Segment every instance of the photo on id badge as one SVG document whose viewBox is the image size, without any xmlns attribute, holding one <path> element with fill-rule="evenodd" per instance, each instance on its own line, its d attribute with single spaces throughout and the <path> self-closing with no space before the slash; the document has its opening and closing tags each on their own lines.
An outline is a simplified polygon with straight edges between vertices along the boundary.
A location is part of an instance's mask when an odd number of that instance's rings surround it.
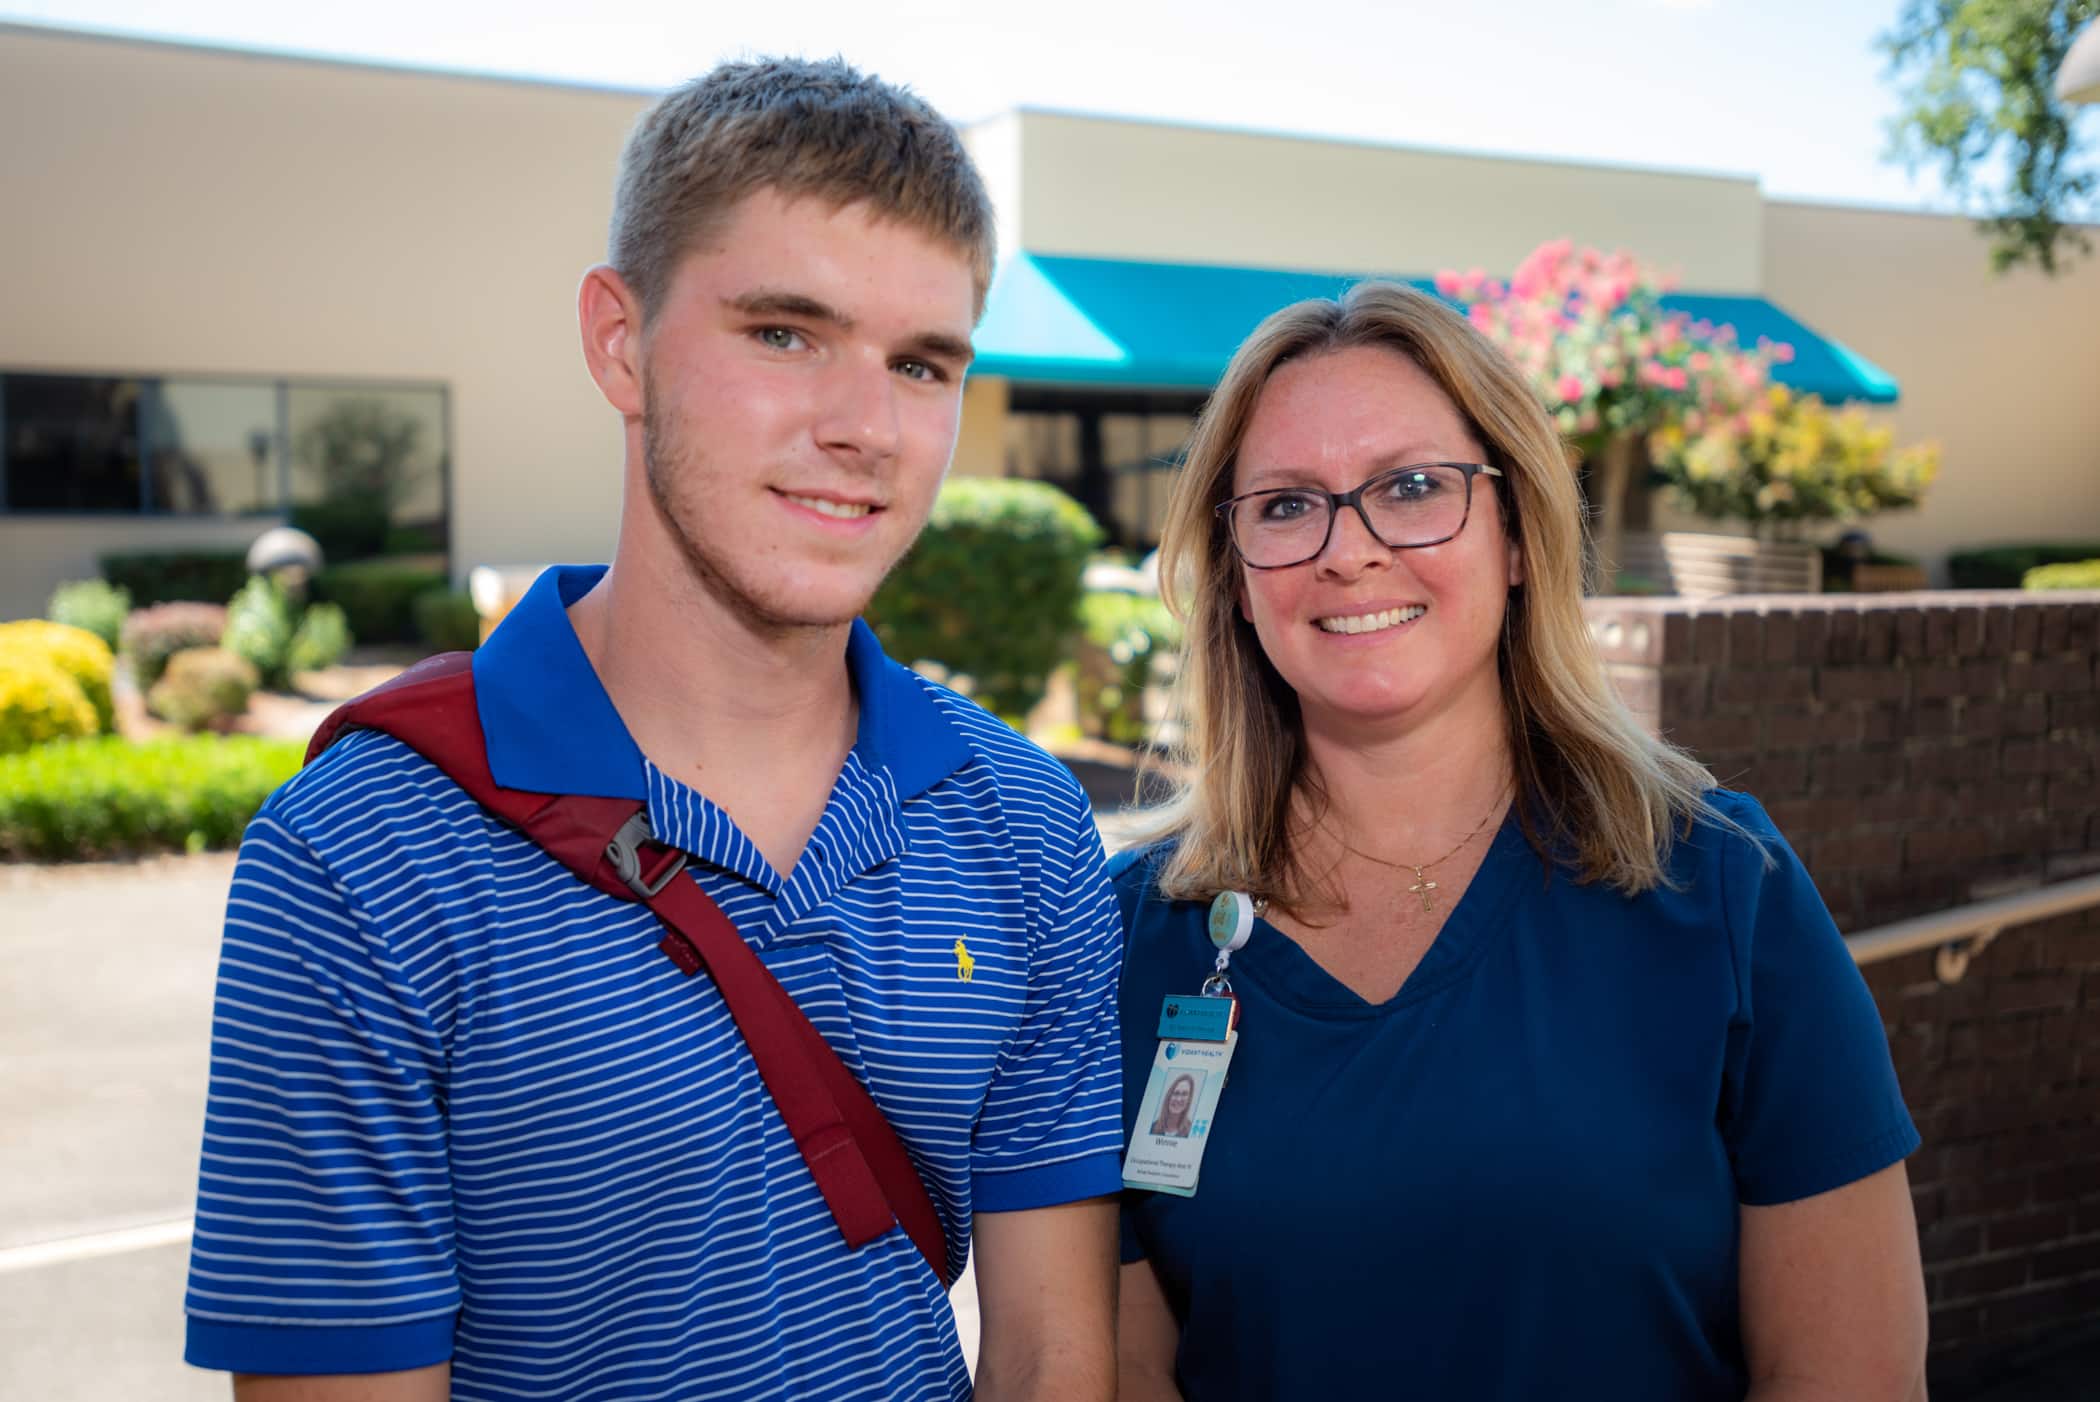
<svg viewBox="0 0 2100 1402">
<path fill-rule="evenodd" d="M 1223 1042 L 1163 1040 L 1159 1045 L 1138 1114 L 1138 1132 L 1133 1135 L 1126 1156 L 1123 1175 L 1126 1186 L 1190 1195 L 1196 1187 L 1204 1151 L 1236 1037 Z"/>
</svg>

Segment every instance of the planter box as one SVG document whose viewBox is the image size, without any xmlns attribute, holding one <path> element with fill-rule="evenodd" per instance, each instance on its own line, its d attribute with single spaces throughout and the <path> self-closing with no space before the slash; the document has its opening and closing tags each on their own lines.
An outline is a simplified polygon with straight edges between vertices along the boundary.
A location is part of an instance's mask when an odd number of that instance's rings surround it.
<svg viewBox="0 0 2100 1402">
<path fill-rule="evenodd" d="M 1619 572 L 1653 581 L 1666 594 L 1693 597 L 1738 594 L 1818 593 L 1821 589 L 1822 565 L 1820 550 L 1806 543 L 1766 541 L 1751 537 L 1693 532 L 1627 533 L 1623 543 Z"/>
</svg>

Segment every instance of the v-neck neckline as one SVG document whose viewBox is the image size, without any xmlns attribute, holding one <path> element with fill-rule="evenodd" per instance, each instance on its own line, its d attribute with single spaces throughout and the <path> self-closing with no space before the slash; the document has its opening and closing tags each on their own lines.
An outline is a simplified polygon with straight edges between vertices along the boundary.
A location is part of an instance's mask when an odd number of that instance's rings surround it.
<svg viewBox="0 0 2100 1402">
<path fill-rule="evenodd" d="M 1531 854 L 1513 804 L 1471 881 L 1413 969 L 1392 996 L 1380 1002 L 1370 1002 L 1318 962 L 1297 940 L 1265 919 L 1257 920 L 1254 937 L 1233 962 L 1233 970 L 1257 982 L 1284 1004 L 1318 1017 L 1379 1018 L 1424 1000 L 1465 976 L 1494 936 L 1507 926 L 1505 917 L 1520 881 L 1539 878 L 1523 859 Z"/>
</svg>

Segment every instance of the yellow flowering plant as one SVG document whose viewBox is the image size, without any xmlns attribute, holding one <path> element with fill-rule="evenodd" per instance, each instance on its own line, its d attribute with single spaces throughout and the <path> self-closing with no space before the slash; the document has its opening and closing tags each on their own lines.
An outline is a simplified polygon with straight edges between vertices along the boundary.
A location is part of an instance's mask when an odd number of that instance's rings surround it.
<svg viewBox="0 0 2100 1402">
<path fill-rule="evenodd" d="M 1764 534 L 1794 537 L 1804 523 L 1849 521 L 1886 511 L 1915 507 L 1937 474 L 1941 452 L 1934 442 L 1896 448 L 1893 429 L 1856 407 L 1834 411 L 1819 398 L 1773 384 L 1744 410 L 1703 424 L 1696 415 L 1651 433 L 1648 444 L 1652 462 L 1682 505 L 1708 519 L 1745 521 Z"/>
</svg>

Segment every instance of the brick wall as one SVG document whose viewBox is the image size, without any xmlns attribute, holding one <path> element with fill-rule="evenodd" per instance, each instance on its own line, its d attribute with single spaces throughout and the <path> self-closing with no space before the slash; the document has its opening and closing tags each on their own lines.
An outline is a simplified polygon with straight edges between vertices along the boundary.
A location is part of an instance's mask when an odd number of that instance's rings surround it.
<svg viewBox="0 0 2100 1402">
<path fill-rule="evenodd" d="M 1853 931 L 2100 869 L 2100 593 L 1969 593 L 1590 601 L 1591 626 L 1621 692 L 1655 728 L 1695 752 L 1725 782 L 1758 796 L 1808 865 L 1842 929 Z M 2100 1333 L 2100 909 L 2005 931 L 1956 985 L 1939 983 L 1931 951 L 1866 966 L 1906 1095 L 1925 1142 L 1909 1165 L 1929 1285 L 1935 1397 L 1955 1396 L 2013 1364 Z"/>
</svg>

